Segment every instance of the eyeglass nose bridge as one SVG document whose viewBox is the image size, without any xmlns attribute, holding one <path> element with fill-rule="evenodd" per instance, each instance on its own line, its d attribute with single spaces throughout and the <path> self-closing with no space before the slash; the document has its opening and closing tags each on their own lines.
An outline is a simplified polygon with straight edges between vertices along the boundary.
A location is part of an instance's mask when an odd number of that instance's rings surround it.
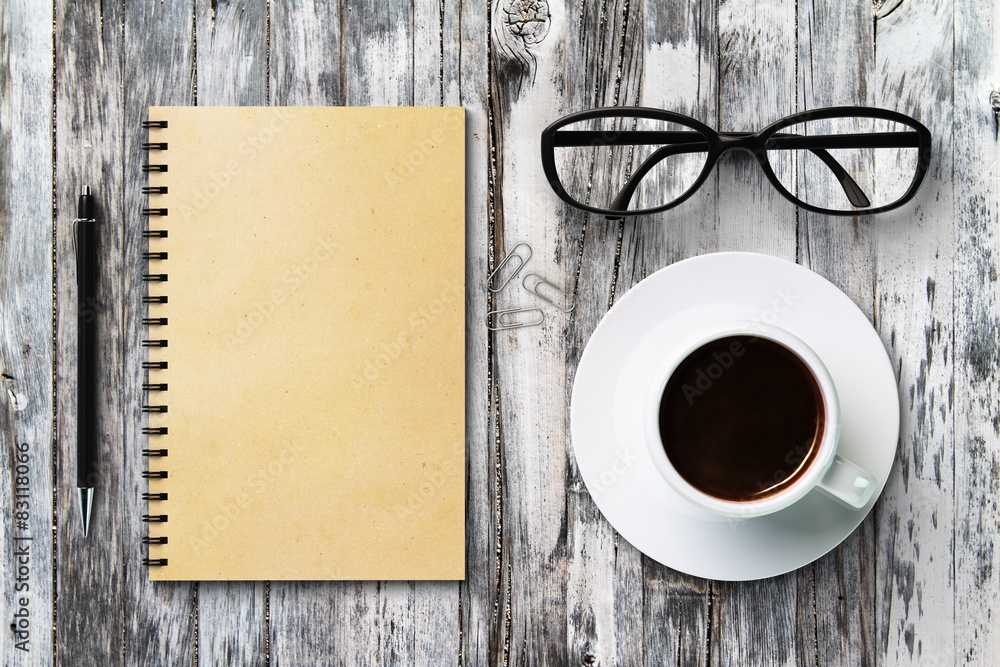
<svg viewBox="0 0 1000 667">
<path fill-rule="evenodd" d="M 732 151 L 739 150 L 745 151 L 755 155 L 760 151 L 760 142 L 757 134 L 750 132 L 726 132 L 718 134 L 718 138 L 717 151 L 719 155 Z"/>
</svg>

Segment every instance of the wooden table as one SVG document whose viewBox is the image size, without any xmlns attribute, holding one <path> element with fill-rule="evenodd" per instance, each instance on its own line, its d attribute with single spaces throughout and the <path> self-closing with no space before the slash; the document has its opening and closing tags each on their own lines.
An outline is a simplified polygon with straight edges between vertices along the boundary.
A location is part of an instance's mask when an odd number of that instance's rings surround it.
<svg viewBox="0 0 1000 667">
<path fill-rule="evenodd" d="M 1000 452 L 997 193 L 998 17 L 994 3 L 956 0 L 862 2 L 808 1 L 528 0 L 329 3 L 308 0 L 61 2 L 6 0 L 0 5 L 0 424 L 4 526 L 0 617 L 29 624 L 27 653 L 4 630 L 1 661 L 9 665 L 356 665 L 715 665 L 1000 664 L 998 559 Z M 211 583 L 150 584 L 140 560 L 142 468 L 140 338 L 143 121 L 148 104 L 203 105 L 463 105 L 468 121 L 468 575 L 465 582 Z M 726 583 L 685 576 L 645 557 L 619 536 L 595 508 L 576 467 L 567 430 L 570 391 L 583 347 L 609 306 L 648 273 L 695 254 L 738 248 L 796 260 L 839 285 L 875 323 L 897 372 L 903 415 L 897 462 L 877 508 L 839 549 L 794 573 L 754 583 Z M 668 213 L 622 222 L 580 213 L 559 202 L 540 173 L 540 129 L 564 113 L 596 106 L 634 104 L 674 109 L 726 130 L 754 129 L 797 110 L 840 104 L 878 105 L 914 115 L 934 132 L 934 163 L 916 200 L 900 211 L 871 218 L 836 219 L 805 213 L 780 198 L 747 156 L 727 157 L 695 199 Z M 74 494 L 76 300 L 71 225 L 80 185 L 93 184 L 106 213 L 100 304 L 102 469 L 91 539 L 83 542 Z M 485 312 L 518 303 L 515 291 L 488 296 L 484 279 L 507 250 L 522 239 L 533 245 L 535 269 L 576 293 L 576 310 L 534 329 L 487 333 Z M 13 507 L 14 490 L 27 494 L 27 508 Z M 28 454 L 18 477 L 18 447 Z"/>
</svg>

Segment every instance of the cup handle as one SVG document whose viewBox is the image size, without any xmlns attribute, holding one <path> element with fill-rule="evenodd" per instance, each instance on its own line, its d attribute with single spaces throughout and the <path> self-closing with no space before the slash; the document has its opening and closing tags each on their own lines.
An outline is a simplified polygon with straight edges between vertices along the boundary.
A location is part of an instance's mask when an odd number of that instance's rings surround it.
<svg viewBox="0 0 1000 667">
<path fill-rule="evenodd" d="M 876 482 L 872 476 L 861 468 L 837 454 L 830 467 L 818 485 L 820 489 L 842 503 L 854 508 L 863 508 L 871 498 L 875 490 Z"/>
</svg>

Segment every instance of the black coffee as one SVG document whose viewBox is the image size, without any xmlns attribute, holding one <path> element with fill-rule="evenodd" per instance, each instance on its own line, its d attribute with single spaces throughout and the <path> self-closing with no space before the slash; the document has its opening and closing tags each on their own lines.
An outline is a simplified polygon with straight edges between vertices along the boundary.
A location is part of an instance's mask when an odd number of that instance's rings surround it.
<svg viewBox="0 0 1000 667">
<path fill-rule="evenodd" d="M 695 488 L 721 499 L 735 501 L 750 501 L 773 495 L 794 483 L 812 463 L 823 433 L 825 417 L 819 386 L 811 371 L 797 355 L 781 345 L 763 338 L 740 335 L 717 339 L 697 349 L 682 362 L 667 383 L 660 403 L 659 428 L 666 454 L 680 475 Z"/>
</svg>

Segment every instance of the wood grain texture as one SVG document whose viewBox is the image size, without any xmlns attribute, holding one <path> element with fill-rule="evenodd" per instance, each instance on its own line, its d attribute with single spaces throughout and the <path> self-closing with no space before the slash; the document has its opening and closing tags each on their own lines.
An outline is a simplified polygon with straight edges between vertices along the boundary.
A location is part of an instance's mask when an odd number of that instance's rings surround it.
<svg viewBox="0 0 1000 667">
<path fill-rule="evenodd" d="M 447 80 L 441 77 L 446 52 L 451 66 L 460 66 L 462 32 L 456 5 L 449 13 L 441 3 L 419 2 L 410 7 L 404 21 L 396 22 L 399 5 L 382 4 L 367 12 L 349 4 L 342 7 L 301 5 L 293 12 L 276 12 L 271 22 L 274 45 L 297 44 L 289 49 L 276 49 L 272 70 L 275 104 L 415 104 L 420 105 L 461 104 L 462 79 L 450 70 Z M 382 582 L 295 584 L 276 582 L 271 586 L 271 616 L 272 656 L 277 664 L 301 664 L 305 662 L 356 664 L 370 660 L 388 664 L 444 664 L 455 661 L 460 650 L 459 585 L 448 582 Z M 483 280 L 485 243 L 472 234 L 467 247 L 480 250 L 479 262 L 470 261 L 471 280 Z M 485 341 L 482 333 L 468 338 L 473 359 L 478 348 L 480 383 L 485 384 L 485 349 L 475 347 L 475 340 Z M 483 125 L 482 103 L 472 100 L 466 115 L 470 128 Z M 484 159 L 485 145 L 475 146 L 470 132 L 470 155 Z M 485 422 L 475 423 L 474 413 L 467 416 L 470 430 L 485 432 Z M 341 44 L 339 37 L 341 26 L 345 33 L 366 37 Z M 469 192 L 484 180 L 482 170 L 468 181 Z M 295 74 L 304 69 L 312 74 L 304 80 L 297 80 Z M 349 73 L 350 86 L 341 75 L 341 71 Z M 469 371 L 470 383 L 477 377 L 474 370 Z"/>
<path fill-rule="evenodd" d="M 0 5 L 0 460 L 10 472 L 18 442 L 31 445 L 32 651 L 24 656 L 5 632 L 0 640 L 4 664 L 747 665 L 949 665 L 998 663 L 1000 435 L 997 140 L 1000 99 L 996 5 L 968 0 L 864 4 L 817 0 L 687 2 L 547 0 L 381 0 L 377 2 L 174 0 L 90 4 L 15 0 Z M 467 107 L 467 577 L 465 582 L 149 583 L 142 566 L 141 404 L 142 194 L 142 121 L 150 104 L 408 104 Z M 835 282 L 874 322 L 897 370 L 902 406 L 900 449 L 883 497 L 861 527 L 832 553 L 795 573 L 760 582 L 724 583 L 689 577 L 650 560 L 616 534 L 594 505 L 578 473 L 569 440 L 568 402 L 580 354 L 608 307 L 647 275 L 680 259 L 718 250 L 752 250 L 795 260 Z M 696 196 L 674 212 L 612 222 L 562 205 L 540 174 L 537 137 L 544 126 L 565 113 L 595 106 L 633 104 L 676 110 L 724 130 L 754 129 L 796 110 L 843 104 L 876 105 L 912 114 L 930 128 L 935 138 L 932 168 L 916 200 L 899 212 L 836 220 L 799 211 L 776 194 L 747 155 L 728 155 Z M 72 486 L 75 463 L 75 281 L 69 225 L 82 181 L 95 185 L 102 205 L 102 297 L 94 309 L 101 328 L 101 474 L 92 538 L 83 545 Z M 530 267 L 576 295 L 572 316 L 548 310 L 542 328 L 488 333 L 482 325 L 487 310 L 532 303 L 520 286 L 491 296 L 483 287 L 488 271 L 520 240 L 534 246 Z M 4 516 L 2 613 L 15 611 L 12 477 L 0 476 Z"/>
<path fill-rule="evenodd" d="M 52 53 L 51 8 L 37 3 L 14 1 L 0 5 L 0 460 L 4 473 L 0 479 L 0 495 L 3 499 L 3 536 L 0 559 L 0 614 L 4 620 L 0 650 L 4 665 L 51 665 L 54 639 L 53 485 L 56 481 L 53 446 L 53 387 L 54 383 L 52 271 L 53 226 L 52 205 Z"/>
<path fill-rule="evenodd" d="M 962 3 L 955 6 L 954 121 L 954 215 L 956 240 L 954 271 L 954 426 L 954 519 L 955 660 L 975 664 L 1000 664 L 1000 640 L 995 633 L 1000 612 L 1000 547 L 997 543 L 1000 523 L 1000 392 L 996 370 L 1000 365 L 1000 294 L 997 283 L 997 262 L 1000 255 L 998 188 L 998 110 L 1000 106 L 1000 44 L 996 32 L 1000 24 L 995 3 Z"/>
<path fill-rule="evenodd" d="M 412 582 L 410 610 L 412 630 L 404 636 L 412 645 L 412 663 L 431 666 L 455 663 L 460 642 L 459 587 L 458 582 Z M 440 0 L 415 0 L 413 4 L 413 97 L 410 103 L 416 106 L 440 106 L 445 104 L 443 71 L 445 7 Z M 453 49 L 458 36 L 457 25 L 452 24 L 449 42 Z M 486 275 L 481 272 L 474 275 L 471 284 L 478 284 Z M 478 247 L 480 258 L 485 249 L 483 245 Z M 447 104 L 461 104 L 460 100 L 454 99 Z M 452 68 L 457 63 L 452 59 Z"/>
<path fill-rule="evenodd" d="M 717 8 L 714 4 L 691 2 L 672 4 L 645 2 L 644 51 L 640 105 L 682 112 L 711 126 L 719 126 L 719 51 L 713 38 L 716 34 Z M 719 647 L 720 606 L 715 583 L 680 573 L 642 556 L 642 645 L 631 649 L 639 652 L 644 664 L 709 665 Z M 672 262 L 718 249 L 718 174 L 713 175 L 685 205 L 684 211 L 648 220 L 626 220 L 621 226 L 621 254 L 612 296 L 616 300 L 647 276 Z M 619 557 L 635 557 L 636 550 L 619 538 Z"/>
<path fill-rule="evenodd" d="M 56 321 L 55 356 L 58 377 L 69 380 L 56 383 L 59 481 L 56 491 L 57 582 L 55 663 L 78 661 L 84 664 L 122 664 L 123 620 L 126 606 L 134 601 L 134 592 L 126 589 L 122 564 L 129 541 L 122 520 L 135 509 L 126 490 L 125 466 L 134 463 L 126 446 L 123 408 L 125 343 L 120 319 L 128 296 L 122 285 L 127 272 L 123 264 L 125 225 L 122 190 L 124 182 L 122 144 L 122 54 L 121 15 L 114 6 L 103 16 L 95 5 L 73 4 L 58 7 L 55 16 L 55 85 Z M 99 440 L 93 511 L 89 538 L 83 537 L 75 486 L 76 456 L 77 285 L 72 222 L 76 215 L 77 198 L 83 185 L 91 185 L 97 201 L 99 278 L 96 301 L 88 307 L 97 324 L 97 387 L 83 389 L 97 392 Z"/>
<path fill-rule="evenodd" d="M 566 600 L 568 659 L 570 664 L 642 664 L 644 651 L 668 661 L 670 657 L 655 644 L 656 633 L 671 626 L 667 621 L 654 627 L 645 624 L 643 601 L 660 599 L 660 595 L 643 596 L 643 557 L 607 523 L 586 490 L 570 448 L 567 452 L 566 506 L 567 562 Z M 635 105 L 639 99 L 643 73 L 645 28 L 648 24 L 647 10 L 655 17 L 656 4 L 630 0 L 622 2 L 586 3 L 569 8 L 576 20 L 566 28 L 566 75 L 562 112 L 552 114 L 549 121 L 566 112 L 596 106 Z M 562 392 L 563 412 L 568 416 L 574 374 L 587 340 L 613 300 L 621 222 L 584 214 L 559 203 L 556 212 L 566 225 L 568 245 L 564 279 L 575 295 L 575 309 L 566 329 L 565 385 L 551 389 Z M 607 177 L 604 164 L 589 164 L 595 182 Z M 647 649 L 631 638 L 642 636 L 647 627 L 655 630 L 647 639 Z M 577 72 L 593 72 L 594 76 L 573 76 Z M 666 644 L 676 645 L 673 637 Z M 568 433 L 568 417 L 564 426 Z"/>
<path fill-rule="evenodd" d="M 266 0 L 242 0 L 238 1 L 196 0 L 194 18 L 196 51 L 195 60 L 197 71 L 197 103 L 202 106 L 242 106 L 267 105 L 267 97 L 269 53 L 268 47 L 269 5 Z"/>
<path fill-rule="evenodd" d="M 340 12 L 342 34 L 354 37 L 342 41 L 341 64 L 341 81 L 344 104 L 353 106 L 376 105 L 410 105 L 414 103 L 414 74 L 425 68 L 440 68 L 439 49 L 418 48 L 414 42 L 413 4 L 397 4 L 382 1 L 364 7 L 343 2 Z M 339 605 L 339 613 L 334 619 L 334 647 L 339 646 L 337 660 L 349 665 L 369 660 L 378 664 L 415 664 L 415 584 L 411 582 L 345 582 L 317 588 L 314 592 L 323 592 Z M 364 632 L 356 632 L 354 628 L 363 628 Z"/>
<path fill-rule="evenodd" d="M 790 2 L 731 0 L 718 7 L 719 52 L 719 128 L 730 131 L 754 131 L 796 110 L 796 3 Z M 814 637 L 798 632 L 797 576 L 793 573 L 758 582 L 713 584 L 720 598 L 718 624 L 713 626 L 713 658 L 720 665 L 768 664 L 781 665 L 794 664 L 799 642 L 812 642 Z M 750 250 L 796 261 L 798 213 L 765 178 L 756 162 L 747 154 L 731 154 L 718 164 L 718 246 L 712 250 Z"/>
<path fill-rule="evenodd" d="M 120 25 L 125 42 L 123 49 L 123 106 L 122 129 L 124 182 L 122 195 L 125 274 L 121 278 L 122 299 L 121 326 L 124 331 L 124 385 L 118 408 L 124 415 L 126 451 L 123 462 L 126 478 L 126 502 L 122 518 L 125 541 L 122 567 L 130 602 L 126 607 L 122 640 L 123 665 L 197 664 L 200 626 L 197 584 L 178 582 L 167 585 L 148 581 L 147 569 L 140 564 L 148 549 L 140 543 L 149 526 L 141 522 L 141 514 L 149 512 L 140 495 L 149 488 L 141 474 L 148 466 L 140 453 L 148 441 L 140 429 L 146 422 L 140 410 L 151 398 L 140 390 L 146 374 L 140 366 L 145 357 L 139 343 L 149 335 L 140 322 L 146 311 L 140 299 L 148 292 L 141 278 L 148 268 L 141 254 L 148 249 L 142 234 L 148 223 L 139 213 L 148 200 L 140 191 L 147 181 L 140 167 L 150 159 L 140 146 L 148 138 L 140 123 L 149 119 L 148 106 L 195 103 L 195 32 L 192 2 L 176 0 L 152 3 L 139 1 L 126 3 Z M 150 294 L 162 293 L 154 288 Z"/>
<path fill-rule="evenodd" d="M 337 105 L 342 103 L 340 68 L 342 43 L 341 36 L 340 5 L 336 2 L 325 2 L 321 0 L 297 0 L 290 2 L 275 3 L 271 8 L 269 75 L 270 104 L 278 106 L 313 105 Z"/>
<path fill-rule="evenodd" d="M 300 1 L 287 4 L 276 2 L 272 8 L 271 44 L 273 51 L 269 75 L 272 105 L 343 105 L 341 78 L 341 6 L 337 3 Z M 351 611 L 349 584 L 316 582 L 273 582 L 270 587 L 269 606 L 269 641 L 271 664 L 278 666 L 308 664 L 345 664 L 351 653 L 348 619 Z"/>
<path fill-rule="evenodd" d="M 874 614 L 875 578 L 875 513 L 871 514 L 853 534 L 831 553 L 798 572 L 797 585 L 798 662 L 831 666 L 875 663 L 875 618 Z M 874 91 L 870 83 L 874 69 L 874 27 L 869 6 L 825 0 L 812 0 L 798 3 L 797 22 L 798 65 L 797 70 L 797 111 L 843 105 L 872 106 Z M 875 237 L 878 219 L 830 217 L 799 211 L 797 234 L 797 261 L 827 278 L 845 292 L 870 319 L 874 315 Z"/>
<path fill-rule="evenodd" d="M 483 288 L 490 270 L 491 208 L 494 202 L 490 190 L 490 160 L 494 144 L 490 131 L 488 100 L 488 7 L 486 3 L 450 2 L 442 2 L 442 92 L 444 105 L 463 105 L 466 110 L 466 326 L 466 578 L 458 587 L 459 654 L 436 664 L 480 665 L 493 663 L 499 654 L 500 626 L 498 622 L 499 586 L 497 475 L 498 458 L 495 446 L 491 378 L 491 344 L 483 324 L 490 305 L 489 292 Z"/>
<path fill-rule="evenodd" d="M 875 28 L 875 105 L 903 110 L 924 123 L 934 135 L 933 160 L 919 196 L 913 205 L 878 219 L 876 247 L 876 322 L 898 374 L 902 412 L 898 465 L 889 479 L 877 510 L 876 611 L 876 651 L 892 664 L 958 663 L 955 642 L 954 536 L 954 374 L 953 266 L 955 260 L 953 162 L 953 5 L 949 2 L 903 4 L 889 15 L 878 19 Z M 913 52 L 913 45 L 920 44 L 920 59 L 901 58 L 896 54 Z"/>
<path fill-rule="evenodd" d="M 203 0 L 195 4 L 195 55 L 197 87 L 195 101 L 199 106 L 263 106 L 268 104 L 269 64 L 268 35 L 269 6 L 265 0 L 244 0 L 236 2 L 220 2 Z M 197 589 L 198 661 L 201 665 L 233 664 L 263 666 L 267 662 L 266 582 L 200 582 Z"/>
<path fill-rule="evenodd" d="M 503 662 L 521 665 L 569 664 L 566 600 L 568 523 L 565 487 L 569 457 L 564 396 L 567 316 L 550 312 L 542 326 L 499 332 L 492 334 L 491 374 L 494 380 L 500 480 L 500 576 Z M 566 112 L 560 89 L 568 72 L 583 64 L 569 49 L 567 36 L 581 10 L 568 3 L 498 1 L 493 3 L 490 28 L 492 73 L 490 109 L 496 156 L 492 195 L 494 219 L 493 246 L 494 257 L 501 257 L 518 242 L 526 241 L 534 250 L 529 269 L 565 287 L 576 248 L 569 222 L 559 216 L 537 156 L 539 134 L 549 120 Z M 516 285 L 497 294 L 492 308 L 511 308 L 531 303 L 532 298 Z"/>
</svg>

